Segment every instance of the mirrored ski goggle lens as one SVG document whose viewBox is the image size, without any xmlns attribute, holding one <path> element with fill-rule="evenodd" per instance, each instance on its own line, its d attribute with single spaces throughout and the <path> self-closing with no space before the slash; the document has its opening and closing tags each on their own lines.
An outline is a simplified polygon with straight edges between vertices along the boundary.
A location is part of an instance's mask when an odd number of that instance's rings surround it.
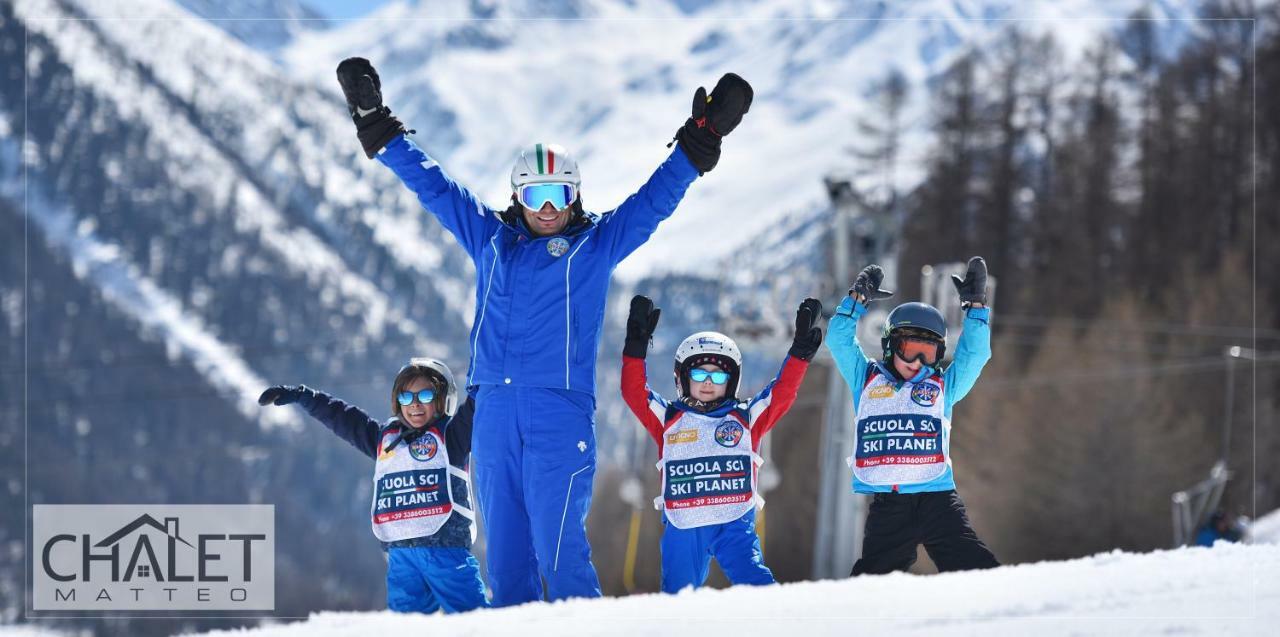
<svg viewBox="0 0 1280 637">
<path fill-rule="evenodd" d="M 938 354 L 938 343 L 932 340 L 906 337 L 898 339 L 896 351 L 902 359 L 909 362 L 917 360 L 931 366 L 937 362 Z"/>
<path fill-rule="evenodd" d="M 416 397 L 421 404 L 426 405 L 435 399 L 435 391 L 432 389 L 425 389 L 416 393 L 408 391 L 403 391 L 398 394 L 397 399 L 401 406 L 407 406 L 411 404 Z"/>
<path fill-rule="evenodd" d="M 572 184 L 562 183 L 544 183 L 522 186 L 519 192 L 519 201 L 526 207 L 533 210 L 540 210 L 545 203 L 550 202 L 558 211 L 567 207 L 576 199 L 576 189 Z"/>
<path fill-rule="evenodd" d="M 722 385 L 726 383 L 729 378 L 729 373 L 722 371 L 711 371 L 699 369 L 695 369 L 690 372 L 690 379 L 696 383 L 704 382 L 709 378 L 714 385 Z"/>
</svg>

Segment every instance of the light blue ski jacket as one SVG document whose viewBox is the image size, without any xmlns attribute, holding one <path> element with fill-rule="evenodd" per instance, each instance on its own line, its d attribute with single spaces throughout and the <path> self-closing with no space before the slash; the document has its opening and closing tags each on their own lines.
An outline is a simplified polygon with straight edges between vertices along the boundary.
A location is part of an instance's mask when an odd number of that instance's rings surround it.
<svg viewBox="0 0 1280 637">
<path fill-rule="evenodd" d="M 954 405 L 966 396 L 975 384 L 984 366 L 991 357 L 990 308 L 972 308 L 967 311 L 963 331 L 957 343 L 952 363 L 943 371 L 944 415 L 950 421 Z M 881 362 L 867 357 L 856 339 L 856 323 L 867 310 L 866 306 L 846 295 L 829 322 L 827 343 L 839 371 L 851 390 L 854 412 L 858 409 L 863 389 L 873 366 L 879 367 L 883 373 L 892 377 L 892 372 L 884 368 Z M 853 490 L 858 493 L 871 493 L 897 491 L 901 493 L 944 491 L 955 489 L 955 485 L 949 450 L 950 436 L 944 433 L 943 447 L 948 463 L 945 473 L 932 481 L 911 485 L 868 485 L 853 477 Z M 924 365 L 916 377 L 907 382 L 917 382 L 934 375 L 938 371 Z"/>
</svg>

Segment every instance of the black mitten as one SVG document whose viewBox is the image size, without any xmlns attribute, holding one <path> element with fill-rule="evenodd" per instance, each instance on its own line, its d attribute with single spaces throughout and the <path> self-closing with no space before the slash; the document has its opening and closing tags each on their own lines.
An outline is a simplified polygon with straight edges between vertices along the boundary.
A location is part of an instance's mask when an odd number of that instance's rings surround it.
<svg viewBox="0 0 1280 637">
<path fill-rule="evenodd" d="M 734 73 L 728 73 L 721 77 L 709 97 L 703 87 L 697 88 L 693 100 L 691 116 L 676 134 L 676 139 L 695 167 L 703 174 L 713 169 L 718 162 L 720 154 L 722 137 L 733 131 L 741 121 L 744 114 L 748 112 L 753 98 L 753 89 L 744 79 Z"/>
<path fill-rule="evenodd" d="M 291 404 L 309 396 L 314 396 L 314 391 L 304 385 L 276 385 L 265 390 L 260 396 L 258 400 L 259 404 L 265 406 L 271 404 L 281 406 Z"/>
<path fill-rule="evenodd" d="M 813 298 L 806 298 L 800 305 L 797 311 L 795 323 L 795 333 L 792 345 L 788 355 L 809 362 L 816 353 L 822 342 L 823 332 L 816 324 L 822 313 L 822 307 L 821 302 Z"/>
<path fill-rule="evenodd" d="M 966 274 L 964 280 L 953 274 L 951 278 L 959 294 L 962 305 L 967 306 L 974 303 L 986 305 L 987 299 L 987 267 L 983 258 L 976 255 L 969 260 Z"/>
<path fill-rule="evenodd" d="M 367 157 L 371 159 L 384 147 L 399 135 L 406 132 L 403 125 L 382 102 L 380 78 L 370 62 L 365 58 L 353 57 L 342 61 L 337 68 L 337 76 L 347 102 L 348 109 L 356 125 L 359 139 Z"/>
<path fill-rule="evenodd" d="M 865 299 L 864 303 L 868 304 L 874 301 L 894 296 L 892 291 L 880 289 L 884 276 L 883 271 L 878 265 L 872 264 L 863 269 L 856 278 L 848 293 L 857 296 L 861 296 Z"/>
<path fill-rule="evenodd" d="M 651 299 L 641 295 L 637 295 L 631 300 L 630 310 L 627 322 L 627 329 L 623 352 L 624 356 L 636 358 L 645 358 L 650 340 L 658 322 L 661 310 L 655 307 Z"/>
</svg>

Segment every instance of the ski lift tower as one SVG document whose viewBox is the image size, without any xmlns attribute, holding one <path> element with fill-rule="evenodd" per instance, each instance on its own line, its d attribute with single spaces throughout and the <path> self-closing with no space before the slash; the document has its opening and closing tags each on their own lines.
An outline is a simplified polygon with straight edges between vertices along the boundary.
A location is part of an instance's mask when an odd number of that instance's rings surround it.
<svg viewBox="0 0 1280 637">
<path fill-rule="evenodd" d="M 847 577 L 860 550 L 868 498 L 850 494 L 851 470 L 846 461 L 853 452 L 853 416 L 850 390 L 833 365 L 829 376 L 820 451 L 821 476 L 813 555 L 812 573 L 815 580 Z M 831 206 L 832 220 L 830 271 L 832 275 L 829 298 L 843 297 L 857 272 L 866 265 L 876 262 L 885 270 L 885 288 L 896 289 L 897 269 L 897 249 L 902 225 L 895 200 L 890 198 L 882 205 L 871 205 L 850 181 L 828 177 L 824 180 Z M 868 335 L 884 320 L 884 308 L 874 307 L 860 322 L 861 331 Z"/>
</svg>

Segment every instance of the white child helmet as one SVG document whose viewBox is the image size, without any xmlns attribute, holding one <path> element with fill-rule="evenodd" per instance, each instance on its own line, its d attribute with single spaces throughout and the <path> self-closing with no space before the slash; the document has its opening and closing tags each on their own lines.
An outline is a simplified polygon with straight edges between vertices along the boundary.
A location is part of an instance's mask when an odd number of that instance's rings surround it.
<svg viewBox="0 0 1280 637">
<path fill-rule="evenodd" d="M 730 374 L 725 396 L 729 399 L 736 399 L 742 361 L 740 350 L 734 341 L 726 335 L 716 332 L 707 331 L 693 334 L 683 340 L 676 350 L 674 370 L 677 392 L 681 399 L 690 396 L 688 375 L 690 370 L 700 365 L 708 363 L 714 364 Z"/>
<path fill-rule="evenodd" d="M 443 380 L 445 386 L 444 417 L 451 417 L 457 413 L 459 405 L 459 393 L 457 384 L 451 371 L 445 363 L 437 359 L 426 357 L 415 357 L 411 359 L 406 367 L 422 367 Z"/>
</svg>

